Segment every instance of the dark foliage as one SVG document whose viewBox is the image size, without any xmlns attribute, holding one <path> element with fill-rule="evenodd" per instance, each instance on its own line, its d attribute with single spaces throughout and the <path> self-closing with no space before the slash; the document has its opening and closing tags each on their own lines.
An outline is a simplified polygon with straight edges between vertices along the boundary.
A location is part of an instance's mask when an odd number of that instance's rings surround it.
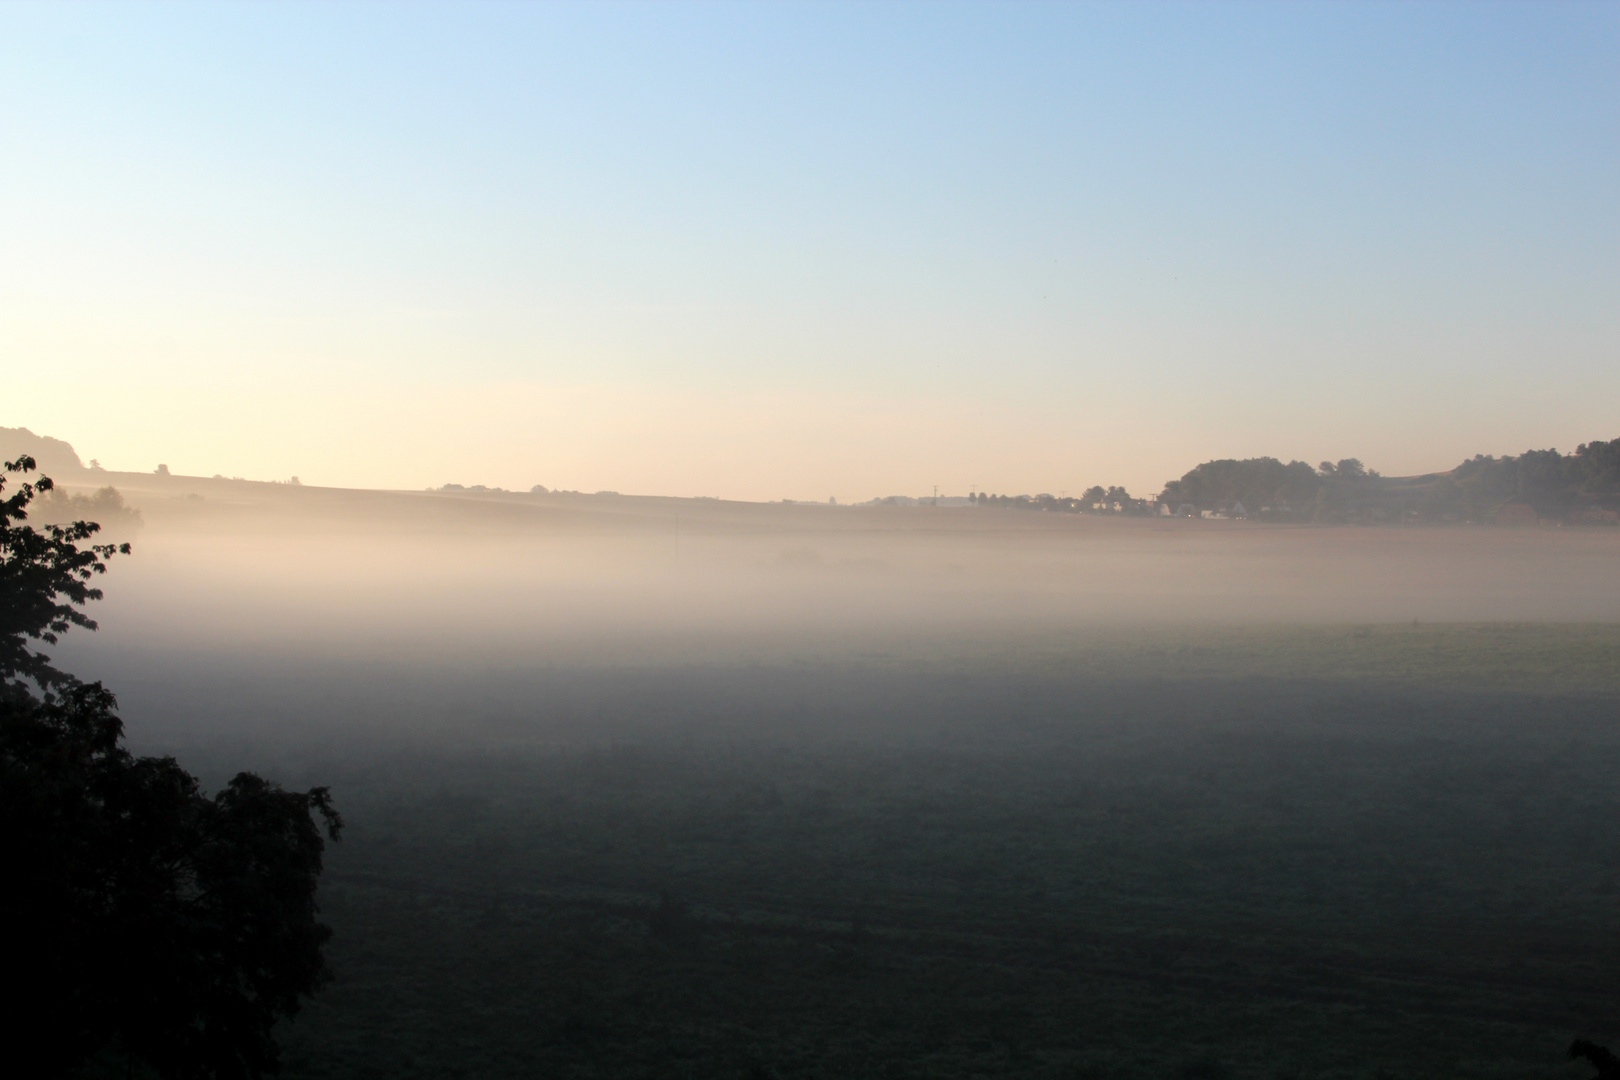
<svg viewBox="0 0 1620 1080">
<path fill-rule="evenodd" d="M 210 800 L 172 758 L 134 757 L 119 746 L 122 728 L 112 695 L 97 684 L 77 684 L 47 703 L 12 700 L 0 703 L 0 858 L 29 887 L 4 891 L 0 914 L 8 927 L 21 928 L 8 957 L 9 974 L 29 991 L 6 1017 L 16 1040 L 50 1049 L 53 1071 L 64 1074 L 98 1052 L 110 1050 L 148 1063 L 165 1077 L 246 1077 L 274 1070 L 278 1058 L 271 1027 L 326 977 L 321 949 L 330 932 L 316 920 L 314 894 L 325 844 L 311 812 L 319 814 L 334 839 L 341 824 L 324 789 L 293 793 L 244 772 Z"/>
<path fill-rule="evenodd" d="M 70 626 L 95 628 L 77 607 L 101 594 L 85 584 L 113 551 L 107 545 L 75 546 L 98 530 L 88 521 L 38 532 L 24 524 L 29 500 L 52 485 L 42 477 L 4 501 L 0 545 L 0 680 L 0 859 L 11 884 L 0 892 L 0 921 L 7 929 L 6 971 L 16 994 L 1 1016 L 9 1052 L 32 1060 L 37 1075 L 68 1075 L 97 1058 L 115 1056 L 131 1069 L 139 1061 L 162 1077 L 257 1077 L 279 1065 L 272 1027 L 327 977 L 322 949 L 331 932 L 316 920 L 315 894 L 326 836 L 336 839 L 342 824 L 324 788 L 295 793 L 243 772 L 211 799 L 173 758 L 134 757 L 120 745 L 123 731 L 112 693 L 57 670 L 25 645 L 29 637 L 52 642 Z M 6 466 L 13 473 L 33 468 L 26 456 Z"/>
</svg>

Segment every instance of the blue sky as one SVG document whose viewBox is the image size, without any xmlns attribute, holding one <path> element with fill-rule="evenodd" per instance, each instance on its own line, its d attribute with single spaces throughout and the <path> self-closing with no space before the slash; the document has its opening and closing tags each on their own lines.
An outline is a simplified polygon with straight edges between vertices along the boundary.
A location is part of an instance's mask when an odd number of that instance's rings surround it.
<svg viewBox="0 0 1620 1080">
<path fill-rule="evenodd" d="M 0 346 L 13 373 L 0 420 L 62 437 L 111 466 L 412 488 L 449 481 L 769 498 L 950 490 L 1052 491 L 1120 481 L 1143 491 L 1211 456 L 1360 457 L 1389 474 L 1448 467 L 1460 458 L 1620 435 L 1620 7 L 1600 4 L 431 4 L 0 6 Z"/>
</svg>

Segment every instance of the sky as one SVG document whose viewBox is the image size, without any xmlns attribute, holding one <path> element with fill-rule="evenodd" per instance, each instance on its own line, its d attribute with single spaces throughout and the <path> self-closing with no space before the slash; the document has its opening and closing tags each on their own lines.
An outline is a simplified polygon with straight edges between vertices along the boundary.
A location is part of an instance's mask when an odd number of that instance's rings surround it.
<svg viewBox="0 0 1620 1080">
<path fill-rule="evenodd" d="M 760 499 L 1069 491 L 1118 482 L 1143 495 L 1202 461 L 1221 457 L 1358 458 L 1389 476 L 1444 469 L 1464 459 L 1620 436 L 1620 6 L 1602 3 L 456 4 L 0 4 L 0 423 L 66 439 L 107 467 L 401 489 L 452 483 Z"/>
</svg>

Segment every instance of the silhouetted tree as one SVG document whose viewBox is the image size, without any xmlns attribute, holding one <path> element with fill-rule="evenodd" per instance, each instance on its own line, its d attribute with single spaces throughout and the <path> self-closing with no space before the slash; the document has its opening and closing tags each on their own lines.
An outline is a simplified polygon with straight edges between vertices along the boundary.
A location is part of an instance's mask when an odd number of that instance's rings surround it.
<svg viewBox="0 0 1620 1080">
<path fill-rule="evenodd" d="M 98 531 L 95 523 L 77 522 L 39 532 L 24 524 L 30 500 L 52 486 L 43 476 L 0 503 L 0 863 L 9 883 L 0 893 L 0 923 L 7 929 L 6 967 L 13 996 L 0 1021 L 9 1056 L 36 1062 L 34 1075 L 66 1075 L 100 1055 L 144 1063 L 164 1078 L 254 1078 L 278 1068 L 273 1026 L 327 977 L 321 949 L 331 932 L 316 920 L 315 894 L 326 838 L 336 839 L 342 825 L 325 788 L 293 793 L 245 772 L 210 799 L 173 758 L 134 757 L 120 745 L 123 731 L 112 693 L 53 668 L 27 641 L 53 642 L 70 627 L 96 628 L 78 608 L 101 594 L 86 584 L 115 551 L 109 545 L 78 546 Z M 5 465 L 11 474 L 31 471 L 35 463 L 26 456 Z"/>
<path fill-rule="evenodd" d="M 72 625 L 93 631 L 97 624 L 80 610 L 89 600 L 100 599 L 103 593 L 89 584 L 94 575 L 106 572 L 105 560 L 117 553 L 129 554 L 130 545 L 83 544 L 101 529 L 97 523 L 80 521 L 36 529 L 23 523 L 28 516 L 28 505 L 38 496 L 54 489 L 49 477 L 21 483 L 15 493 L 0 500 L 0 693 L 8 697 L 29 696 L 29 682 L 48 698 L 58 686 L 72 683 L 71 677 L 51 666 L 48 656 L 31 650 L 29 640 L 54 644 Z M 5 464 L 5 472 L 19 474 L 35 470 L 35 459 L 25 455 Z M 0 496 L 4 495 L 7 478 L 0 474 Z"/>
</svg>

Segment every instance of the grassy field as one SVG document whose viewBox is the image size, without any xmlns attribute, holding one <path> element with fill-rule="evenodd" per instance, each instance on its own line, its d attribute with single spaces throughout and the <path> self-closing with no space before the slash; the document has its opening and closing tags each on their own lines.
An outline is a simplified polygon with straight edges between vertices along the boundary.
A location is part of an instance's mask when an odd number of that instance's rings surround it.
<svg viewBox="0 0 1620 1080">
<path fill-rule="evenodd" d="M 798 660 L 567 673 L 485 690 L 490 700 L 573 702 L 453 737 L 300 752 L 285 777 L 332 784 L 351 825 L 322 887 L 336 979 L 283 1034 L 289 1077 L 1257 1077 L 1584 1077 L 1561 1057 L 1571 1037 L 1620 1038 L 1620 629 L 1610 626 L 1401 626 L 1074 632 L 989 644 L 955 639 L 803 652 Z"/>
</svg>

